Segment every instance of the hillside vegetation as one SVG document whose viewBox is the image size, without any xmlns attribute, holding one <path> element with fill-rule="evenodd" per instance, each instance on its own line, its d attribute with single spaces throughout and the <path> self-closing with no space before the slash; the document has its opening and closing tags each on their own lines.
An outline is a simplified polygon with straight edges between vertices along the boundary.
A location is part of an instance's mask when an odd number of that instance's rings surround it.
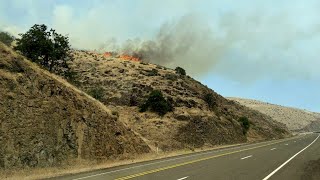
<svg viewBox="0 0 320 180">
<path fill-rule="evenodd" d="M 319 131 L 320 129 L 320 113 L 317 113 L 299 109 L 295 108 L 281 106 L 263 102 L 255 100 L 246 99 L 238 98 L 227 98 L 229 99 L 238 102 L 243 105 L 256 110 L 267 115 L 271 116 L 273 119 L 286 125 L 290 130 L 295 131 Z"/>
<path fill-rule="evenodd" d="M 43 167 L 59 165 L 70 160 L 77 159 L 99 160 L 112 159 L 121 157 L 126 158 L 138 154 L 149 152 L 150 148 L 146 145 L 142 139 L 136 135 L 128 128 L 108 109 L 103 104 L 77 89 L 62 79 L 40 68 L 23 57 L 15 53 L 7 47 L 0 43 L 0 145 L 0 167 L 5 169 L 23 167 Z"/>
<path fill-rule="evenodd" d="M 189 149 L 211 147 L 216 145 L 258 141 L 286 137 L 291 135 L 284 125 L 273 120 L 268 116 L 234 102 L 226 99 L 187 75 L 183 68 L 170 69 L 156 65 L 137 61 L 123 60 L 117 56 L 106 57 L 101 55 L 84 51 L 73 51 L 74 60 L 70 65 L 70 69 L 74 74 L 70 80 L 72 85 L 61 78 L 42 69 L 37 65 L 14 52 L 4 45 L 0 43 L 0 145 L 0 168 L 25 167 L 38 167 L 57 166 L 75 159 L 100 160 L 124 158 L 131 158 L 135 155 L 155 151 L 172 151 L 182 149 Z"/>
<path fill-rule="evenodd" d="M 288 131 L 284 125 L 273 120 L 268 116 L 224 98 L 210 89 L 185 74 L 184 70 L 178 68 L 175 70 L 153 64 L 122 59 L 118 56 L 106 56 L 97 53 L 84 51 L 73 51 L 74 59 L 70 67 L 76 74 L 73 84 L 89 94 L 93 92 L 99 92 L 99 100 L 109 108 L 117 112 L 120 121 L 124 123 L 144 139 L 148 144 L 152 148 L 158 147 L 160 150 L 167 151 L 186 148 L 193 148 L 223 144 L 227 144 L 270 139 L 275 138 L 281 138 L 289 135 Z M 150 95 L 154 91 L 160 91 L 173 108 L 172 111 L 166 111 L 165 115 L 159 115 L 150 111 L 143 112 L 139 112 L 139 107 L 145 103 Z M 245 126 L 238 120 L 242 117 L 246 117 L 249 121 L 250 125 Z M 96 97 L 96 93 L 92 94 Z"/>
</svg>

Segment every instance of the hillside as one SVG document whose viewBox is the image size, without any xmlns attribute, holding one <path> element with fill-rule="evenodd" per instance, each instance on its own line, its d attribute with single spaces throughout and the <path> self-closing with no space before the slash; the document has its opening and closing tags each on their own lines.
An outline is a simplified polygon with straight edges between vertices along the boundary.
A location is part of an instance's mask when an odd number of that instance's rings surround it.
<svg viewBox="0 0 320 180">
<path fill-rule="evenodd" d="M 236 98 L 228 98 L 228 99 L 236 101 L 243 105 L 251 108 L 261 112 L 270 116 L 275 120 L 284 124 L 286 124 L 289 129 L 293 131 L 319 131 L 320 129 L 320 113 L 310 112 L 308 111 L 295 108 L 281 106 L 263 102 L 255 100 Z"/>
<path fill-rule="evenodd" d="M 281 138 L 289 135 L 288 131 L 284 125 L 273 120 L 268 116 L 228 100 L 224 98 L 210 89 L 188 76 L 178 75 L 174 70 L 163 67 L 157 65 L 140 62 L 134 59 L 130 60 L 125 60 L 119 56 L 107 54 L 107 56 L 93 52 L 81 51 L 73 51 L 75 59 L 71 66 L 73 71 L 77 74 L 74 80 L 74 84 L 79 88 L 89 94 L 99 93 L 99 100 L 109 108 L 118 112 L 119 120 L 124 123 L 143 138 L 149 145 L 152 148 L 158 147 L 161 151 L 168 151 L 177 149 L 210 146 L 220 144 L 226 144 L 270 139 L 275 138 Z M 163 117 L 158 116 L 157 114 L 148 112 L 140 113 L 138 106 L 143 103 L 148 95 L 153 90 L 161 90 L 166 98 L 172 103 L 175 108 L 173 112 L 168 113 Z M 238 120 L 242 116 L 248 117 L 251 123 L 251 127 L 246 135 L 243 132 L 242 127 Z M 212 94 L 214 107 L 210 108 L 204 100 L 205 94 Z"/>
<path fill-rule="evenodd" d="M 122 157 L 124 158 L 143 153 L 149 152 L 150 148 L 146 145 L 142 139 L 136 135 L 129 129 L 108 109 L 102 104 L 58 77 L 48 73 L 0 43 L 0 145 L 0 169 L 16 168 L 23 167 L 45 167 L 59 165 L 63 164 L 75 159 L 102 160 Z"/>
</svg>

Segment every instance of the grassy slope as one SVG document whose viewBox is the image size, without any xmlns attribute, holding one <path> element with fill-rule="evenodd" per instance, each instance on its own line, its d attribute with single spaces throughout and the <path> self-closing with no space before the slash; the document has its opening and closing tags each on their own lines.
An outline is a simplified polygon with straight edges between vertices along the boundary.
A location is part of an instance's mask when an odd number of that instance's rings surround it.
<svg viewBox="0 0 320 180">
<path fill-rule="evenodd" d="M 145 144 L 143 140 L 136 135 L 114 116 L 103 104 L 87 95 L 60 78 L 46 71 L 39 68 L 34 64 L 18 55 L 2 44 L 0 44 L 0 142 L 0 168 L 25 167 L 43 167 L 55 165 L 59 165 L 73 159 L 112 159 L 121 157 L 126 158 L 131 157 L 135 154 L 139 154 L 149 152 L 149 147 Z"/>
<path fill-rule="evenodd" d="M 250 141 L 255 141 L 275 138 L 279 138 L 289 135 L 288 131 L 284 125 L 273 121 L 270 117 L 226 99 L 190 77 L 176 75 L 174 70 L 152 64 L 148 64 L 121 60 L 115 57 L 107 58 L 97 54 L 80 51 L 74 51 L 75 59 L 72 65 L 73 70 L 78 73 L 75 83 L 80 89 L 89 93 L 98 88 L 102 90 L 102 96 L 100 100 L 102 102 L 110 108 L 119 112 L 119 120 L 125 123 L 144 139 L 152 148 L 158 146 L 160 150 L 167 151 L 179 149 L 209 146 L 220 144 L 229 144 Z M 146 96 L 154 89 L 160 89 L 168 99 L 170 99 L 175 107 L 175 111 L 162 117 L 152 113 L 139 113 L 137 106 L 144 102 Z M 252 125 L 247 135 L 243 134 L 241 124 L 237 121 L 242 116 L 247 116 L 250 120 Z M 216 104 L 212 110 L 202 98 L 206 93 L 212 93 Z"/>
</svg>

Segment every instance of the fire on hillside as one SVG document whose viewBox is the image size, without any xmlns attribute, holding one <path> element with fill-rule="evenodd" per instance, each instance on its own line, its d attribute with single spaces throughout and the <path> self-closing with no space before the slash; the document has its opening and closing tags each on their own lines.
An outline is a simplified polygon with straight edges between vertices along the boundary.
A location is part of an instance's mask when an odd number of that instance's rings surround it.
<svg viewBox="0 0 320 180">
<path fill-rule="evenodd" d="M 120 59 L 133 61 L 138 62 L 142 61 L 141 60 L 139 57 L 131 56 L 126 54 L 122 54 L 121 56 L 120 54 Z"/>
</svg>

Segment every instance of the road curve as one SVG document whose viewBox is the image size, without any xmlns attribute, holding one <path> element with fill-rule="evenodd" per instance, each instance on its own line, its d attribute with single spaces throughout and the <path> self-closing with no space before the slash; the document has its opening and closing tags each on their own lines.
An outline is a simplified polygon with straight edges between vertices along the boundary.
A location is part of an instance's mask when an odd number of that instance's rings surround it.
<svg viewBox="0 0 320 180">
<path fill-rule="evenodd" d="M 113 180 L 111 179 L 122 180 L 131 179 L 146 180 L 150 179 L 155 180 L 194 180 L 199 179 L 204 180 L 221 179 L 235 179 L 254 180 L 258 179 L 265 180 L 283 180 L 288 179 L 292 180 L 309 179 L 320 179 L 320 177 L 315 177 L 316 173 L 313 168 L 307 167 L 312 165 L 312 162 L 320 162 L 320 134 L 314 133 L 311 134 L 301 135 L 291 138 L 258 143 L 222 149 L 163 159 L 129 165 L 84 173 L 53 178 L 51 179 L 64 180 Z"/>
</svg>

